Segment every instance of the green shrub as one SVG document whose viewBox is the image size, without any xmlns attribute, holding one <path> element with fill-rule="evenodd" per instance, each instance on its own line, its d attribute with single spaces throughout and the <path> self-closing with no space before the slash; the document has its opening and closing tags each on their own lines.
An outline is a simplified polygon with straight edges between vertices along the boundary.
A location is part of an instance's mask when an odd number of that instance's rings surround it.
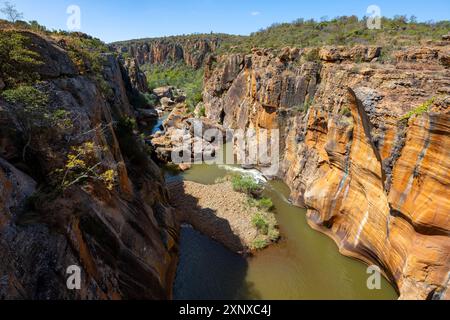
<svg viewBox="0 0 450 320">
<path fill-rule="evenodd" d="M 131 101 L 132 105 L 136 107 L 137 108 L 144 109 L 150 107 L 154 107 L 157 105 L 158 99 L 154 94 L 148 93 L 143 93 L 139 92 Z"/>
<path fill-rule="evenodd" d="M 344 116 L 349 117 L 352 115 L 350 107 L 346 106 L 342 108 L 340 112 L 340 114 Z"/>
<path fill-rule="evenodd" d="M 40 78 L 36 71 L 36 67 L 42 64 L 39 54 L 29 49 L 31 40 L 24 35 L 15 31 L 6 31 L 0 30 L 0 78 L 2 78 L 8 88 L 10 88 L 22 83 L 27 84 L 33 83 Z"/>
<path fill-rule="evenodd" d="M 4 99 L 8 102 L 14 104 L 20 104 L 26 107 L 31 108 L 35 108 L 45 106 L 48 102 L 48 96 L 35 88 L 31 86 L 27 85 L 21 85 L 14 89 L 10 89 L 6 90 L 1 94 Z"/>
<path fill-rule="evenodd" d="M 420 115 L 429 111 L 430 108 L 433 104 L 435 100 L 435 98 L 431 98 L 433 99 L 428 100 L 424 103 L 415 109 L 409 112 L 399 119 L 402 121 L 409 120 L 411 117 Z"/>
<path fill-rule="evenodd" d="M 263 239 L 262 238 L 254 240 L 251 246 L 251 249 L 256 250 L 260 250 L 264 249 L 269 245 L 269 241 L 267 239 Z"/>
<path fill-rule="evenodd" d="M 293 110 L 298 113 L 307 113 L 312 105 L 313 105 L 314 101 L 314 99 L 308 99 L 303 103 L 303 105 L 295 106 L 294 105 Z"/>
<path fill-rule="evenodd" d="M 77 67 L 81 74 L 95 74 L 97 75 L 102 74 L 104 65 L 106 61 L 104 54 L 110 52 L 106 45 L 98 39 L 92 38 L 85 35 L 75 33 L 70 35 L 64 39 L 66 42 L 66 46 L 69 56 Z"/>
<path fill-rule="evenodd" d="M 118 178 L 117 180 L 118 174 L 115 168 L 114 169 L 104 165 L 100 156 L 104 148 L 90 141 L 88 141 L 77 147 L 72 147 L 71 151 L 68 155 L 63 169 L 58 169 L 53 172 L 53 177 L 58 180 L 60 180 L 60 188 L 64 190 L 74 185 L 79 184 L 81 185 L 88 180 L 98 181 L 104 184 L 104 185 L 108 190 L 112 191 L 117 184 Z"/>
<path fill-rule="evenodd" d="M 271 211 L 274 207 L 272 200 L 269 198 L 264 197 L 264 198 L 258 200 L 257 203 L 257 207 L 262 210 L 269 211 Z"/>
<path fill-rule="evenodd" d="M 252 219 L 252 221 L 253 225 L 257 228 L 260 233 L 264 235 L 267 235 L 269 231 L 269 223 L 268 223 L 263 215 L 259 213 L 257 213 Z"/>
<path fill-rule="evenodd" d="M 279 230 L 274 227 L 270 227 L 272 228 L 269 228 L 268 236 L 271 241 L 274 242 L 278 241 L 280 238 L 280 234 Z"/>
<path fill-rule="evenodd" d="M 274 206 L 272 200 L 269 198 L 264 197 L 260 199 L 257 199 L 249 198 L 248 201 L 251 207 L 256 207 L 261 210 L 268 212 L 272 210 L 273 210 Z"/>
<path fill-rule="evenodd" d="M 69 56 L 81 74 L 85 74 L 89 76 L 97 83 L 98 87 L 105 97 L 108 98 L 112 97 L 114 93 L 109 83 L 105 79 L 103 75 L 104 66 L 106 62 L 105 52 L 106 53 L 110 52 L 108 48 L 101 40 L 82 34 L 76 33 L 72 33 L 65 37 L 66 47 Z"/>
<path fill-rule="evenodd" d="M 231 180 L 233 187 L 234 191 L 245 193 L 249 195 L 254 195 L 262 191 L 262 188 L 260 184 L 251 177 L 249 176 L 234 175 Z"/>
<path fill-rule="evenodd" d="M 159 65 L 153 65 L 141 66 L 147 77 L 149 88 L 151 90 L 164 86 L 173 86 L 184 91 L 186 98 L 186 102 L 190 110 L 193 111 L 199 102 L 203 100 L 202 94 L 203 86 L 203 81 L 204 69 L 199 69 L 197 70 L 182 63 L 178 63 L 171 66 Z"/>
</svg>

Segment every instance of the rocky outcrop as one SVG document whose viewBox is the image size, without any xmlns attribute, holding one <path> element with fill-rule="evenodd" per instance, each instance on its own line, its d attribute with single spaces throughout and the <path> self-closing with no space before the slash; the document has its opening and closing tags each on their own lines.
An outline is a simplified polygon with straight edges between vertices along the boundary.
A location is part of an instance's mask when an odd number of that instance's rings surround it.
<svg viewBox="0 0 450 320">
<path fill-rule="evenodd" d="M 42 66 L 41 81 L 33 86 L 48 97 L 48 103 L 42 106 L 39 114 L 23 113 L 29 105 L 0 99 L 0 299 L 166 299 L 171 297 L 171 284 L 176 253 L 177 226 L 159 168 L 152 162 L 144 145 L 129 126 L 129 120 L 134 118 L 134 109 L 128 100 L 127 75 L 113 54 L 105 54 L 102 79 L 79 73 L 72 63 L 66 51 L 52 40 L 32 34 L 32 44 L 44 51 L 38 51 L 45 62 Z M 68 275 L 66 271 L 71 265 L 81 268 L 81 290 L 69 290 L 66 284 Z"/>
<path fill-rule="evenodd" d="M 215 52 L 219 46 L 221 41 L 220 38 L 214 37 L 198 37 L 184 38 L 171 37 L 167 38 L 160 38 L 139 41 L 139 40 L 122 43 L 113 44 L 112 48 L 120 53 L 128 55 L 135 59 L 139 65 L 150 64 L 169 64 L 183 62 L 187 65 L 197 69 L 203 66 L 204 63 L 210 54 Z"/>
<path fill-rule="evenodd" d="M 163 131 L 158 132 L 151 138 L 151 144 L 155 150 L 155 154 L 158 161 L 162 163 L 173 163 L 179 166 L 182 170 L 187 169 L 195 162 L 199 162 L 203 161 L 205 157 L 214 157 L 221 146 L 222 141 L 216 141 L 216 137 L 224 137 L 224 132 L 222 126 L 215 123 L 206 118 L 201 119 L 195 118 L 185 103 L 176 105 L 163 124 Z M 173 154 L 177 154 L 177 159 L 172 158 Z"/>
<path fill-rule="evenodd" d="M 346 60 L 356 62 L 370 62 L 375 59 L 380 57 L 381 51 L 381 47 L 376 47 L 356 46 L 351 48 L 341 47 L 330 47 L 322 48 L 319 52 L 319 57 L 322 61 L 331 62 L 340 62 Z"/>
<path fill-rule="evenodd" d="M 449 182 L 448 153 L 450 146 L 448 121 L 450 97 L 450 72 L 443 62 L 448 54 L 448 44 L 427 48 L 411 47 L 394 54 L 397 62 L 393 65 L 377 58 L 383 53 L 380 48 L 363 47 L 349 48 L 322 48 L 315 60 L 307 50 L 285 48 L 279 55 L 267 50 L 254 50 L 250 56 L 232 55 L 220 57 L 207 65 L 204 95 L 204 101 L 207 117 L 214 121 L 223 123 L 226 128 L 252 128 L 279 129 L 281 137 L 281 168 L 279 175 L 291 187 L 293 203 L 308 208 L 308 219 L 311 226 L 327 234 L 335 240 L 342 253 L 381 267 L 386 275 L 398 289 L 403 299 L 449 299 L 450 248 L 448 186 Z"/>
<path fill-rule="evenodd" d="M 138 92 L 148 92 L 149 90 L 146 76 L 145 76 L 144 72 L 141 71 L 135 59 L 125 59 L 123 65 L 125 68 L 128 75 L 130 79 L 131 85 L 134 90 Z"/>
</svg>

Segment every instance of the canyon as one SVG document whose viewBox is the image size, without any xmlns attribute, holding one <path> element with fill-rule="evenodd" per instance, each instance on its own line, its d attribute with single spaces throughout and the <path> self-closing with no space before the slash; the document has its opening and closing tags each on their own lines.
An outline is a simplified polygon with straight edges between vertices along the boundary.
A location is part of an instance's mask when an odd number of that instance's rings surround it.
<svg viewBox="0 0 450 320">
<path fill-rule="evenodd" d="M 51 115 L 57 110 L 66 117 L 63 126 L 38 126 L 45 119 L 39 118 L 32 124 L 33 134 L 29 137 L 29 126 L 25 126 L 20 111 L 23 105 L 6 101 L 3 95 L 0 101 L 0 273 L 0 299 L 91 299 L 170 299 L 177 251 L 178 228 L 169 200 L 163 177 L 158 167 L 145 152 L 145 146 L 133 132 L 123 123 L 125 119 L 135 119 L 134 109 L 129 98 L 139 90 L 131 80 L 122 61 L 108 53 L 101 53 L 101 77 L 98 81 L 81 69 L 91 67 L 93 61 L 85 59 L 78 65 L 74 65 L 68 45 L 71 41 L 91 41 L 86 35 L 75 35 L 70 38 L 40 35 L 25 31 L 13 31 L 29 40 L 29 45 L 45 62 L 35 71 L 40 75 L 39 89 L 49 95 L 45 112 Z M 51 180 L 60 169 L 82 168 L 84 163 L 91 165 L 88 161 L 95 161 L 90 171 L 101 169 L 114 175 L 114 184 L 110 185 L 100 178 L 101 171 L 96 172 L 82 183 L 72 183 L 61 190 L 59 179 Z M 66 287 L 66 269 L 74 264 L 82 269 L 81 290 L 69 291 Z M 71 159 L 79 162 L 68 162 L 74 150 L 83 150 Z"/>
<path fill-rule="evenodd" d="M 280 129 L 282 137 L 282 169 L 278 176 L 290 186 L 292 202 L 308 209 L 307 217 L 311 226 L 333 238 L 343 254 L 380 266 L 391 281 L 396 284 L 402 299 L 448 299 L 448 286 L 450 265 L 449 216 L 448 186 L 450 177 L 447 159 L 449 155 L 449 72 L 448 68 L 449 42 L 443 42 L 433 47 L 413 47 L 394 53 L 394 63 L 381 63 L 381 47 L 330 47 L 319 49 L 317 61 L 305 61 L 309 54 L 308 49 L 285 48 L 279 54 L 265 49 L 255 49 L 250 55 L 230 55 L 207 61 L 204 100 L 207 117 L 230 128 Z M 428 103 L 424 112 L 405 117 L 408 113 Z"/>
<path fill-rule="evenodd" d="M 263 129 L 280 133 L 281 169 L 276 177 L 288 185 L 292 204 L 306 209 L 309 226 L 333 238 L 342 254 L 379 267 L 403 299 L 449 299 L 450 263 L 449 137 L 450 133 L 450 43 L 445 39 L 386 53 L 383 47 L 363 45 L 313 48 L 253 49 L 251 53 L 219 53 L 222 39 L 153 39 L 111 45 L 100 53 L 100 74 L 94 74 L 94 62 L 89 54 L 71 49 L 71 41 L 93 41 L 85 34 L 47 35 L 22 30 L 17 33 L 30 40 L 30 48 L 43 62 L 34 70 L 41 80 L 33 86 L 48 95 L 47 112 L 64 116 L 64 125 L 48 125 L 39 117 L 31 135 L 29 123 L 21 118 L 23 103 L 8 98 L 8 79 L 0 79 L 0 258 L 0 299 L 170 299 L 179 253 L 180 220 L 163 173 L 157 162 L 153 141 L 141 136 L 136 117 L 143 109 L 155 114 L 153 106 L 135 104 L 141 94 L 149 91 L 142 67 L 146 65 L 183 63 L 195 69 L 205 68 L 203 101 L 204 115 L 198 119 L 208 126 L 226 129 Z M 66 268 L 76 264 L 83 270 L 82 291 L 68 291 L 65 286 Z M 185 109 L 175 122 L 165 121 L 166 131 L 189 120 Z M 74 168 L 86 166 L 82 176 L 74 176 L 72 183 L 64 184 Z"/>
<path fill-rule="evenodd" d="M 118 43 L 111 45 L 111 49 L 127 56 L 134 58 L 139 65 L 150 64 L 165 64 L 169 66 L 172 64 L 182 63 L 197 69 L 203 66 L 204 62 L 209 56 L 215 52 L 223 41 L 223 37 L 213 36 L 203 38 L 199 37 L 195 37 L 192 39 L 180 37 L 173 37 L 131 41 Z"/>
<path fill-rule="evenodd" d="M 285 48 L 281 50 L 255 49 L 249 54 L 208 55 L 204 62 L 205 70 L 203 102 L 206 113 L 204 121 L 212 121 L 230 129 L 257 129 L 280 130 L 282 139 L 281 155 L 282 165 L 278 177 L 287 183 L 291 190 L 291 199 L 295 204 L 309 209 L 307 215 L 311 227 L 328 235 L 338 244 L 341 253 L 371 264 L 379 265 L 401 294 L 401 299 L 449 299 L 448 290 L 450 259 L 448 186 L 450 177 L 448 173 L 450 78 L 448 61 L 450 52 L 448 40 L 422 46 L 410 47 L 390 53 L 390 57 L 383 56 L 383 48 L 374 46 L 330 47 L 315 49 Z"/>
</svg>

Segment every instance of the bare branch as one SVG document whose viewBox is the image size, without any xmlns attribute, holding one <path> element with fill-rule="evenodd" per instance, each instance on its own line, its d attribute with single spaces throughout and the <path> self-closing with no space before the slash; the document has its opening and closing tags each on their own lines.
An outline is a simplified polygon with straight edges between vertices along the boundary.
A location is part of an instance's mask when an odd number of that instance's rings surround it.
<svg viewBox="0 0 450 320">
<path fill-rule="evenodd" d="M 0 9 L 0 12 L 4 14 L 8 20 L 14 23 L 19 20 L 23 18 L 23 13 L 19 12 L 14 5 L 9 2 L 5 2 L 3 6 L 4 7 Z"/>
</svg>

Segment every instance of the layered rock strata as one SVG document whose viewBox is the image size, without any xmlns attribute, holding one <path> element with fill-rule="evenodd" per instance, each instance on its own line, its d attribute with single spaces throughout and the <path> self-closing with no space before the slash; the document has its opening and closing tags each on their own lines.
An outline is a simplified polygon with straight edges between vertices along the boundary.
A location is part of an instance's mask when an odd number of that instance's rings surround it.
<svg viewBox="0 0 450 320">
<path fill-rule="evenodd" d="M 127 83 L 130 78 L 113 54 L 105 54 L 103 61 L 103 85 L 93 78 L 80 73 L 63 47 L 53 39 L 30 33 L 24 33 L 31 41 L 32 47 L 44 62 L 38 71 L 42 80 L 33 87 L 48 96 L 48 103 L 43 107 L 49 115 L 57 115 L 59 120 L 64 116 L 64 122 L 53 126 L 40 126 L 49 118 L 40 118 L 30 127 L 21 115 L 24 109 L 31 106 L 18 102 L 13 104 L 0 97 L 0 299 L 170 299 L 174 264 L 177 251 L 177 226 L 160 171 L 147 155 L 145 147 L 126 125 L 128 119 L 134 119 L 134 109 L 128 99 Z M 81 269 L 81 290 L 70 290 L 66 283 L 71 265 Z M 77 176 L 83 167 L 95 159 L 95 164 L 81 176 Z M 105 93 L 105 85 L 110 89 Z"/>
<path fill-rule="evenodd" d="M 132 41 L 128 43 L 112 44 L 113 49 L 120 53 L 128 55 L 135 59 L 139 65 L 150 64 L 158 64 L 162 65 L 182 62 L 191 67 L 197 69 L 201 67 L 209 56 L 216 51 L 220 44 L 220 39 L 215 37 L 207 38 L 181 38 L 180 39 L 172 38 L 153 39 L 138 41 Z"/>
<path fill-rule="evenodd" d="M 211 59 L 206 70 L 204 101 L 207 117 L 223 124 L 227 128 L 280 130 L 281 139 L 281 167 L 279 175 L 292 189 L 291 199 L 296 204 L 308 208 L 308 219 L 311 226 L 331 236 L 337 243 L 342 253 L 379 266 L 397 288 L 403 299 L 449 299 L 450 256 L 450 204 L 449 200 L 450 100 L 450 72 L 448 68 L 449 45 L 444 43 L 428 47 L 412 47 L 396 52 L 388 60 L 379 47 L 325 48 L 320 50 L 287 48 L 276 54 L 268 50 L 255 49 L 250 55 L 230 55 Z"/>
</svg>

